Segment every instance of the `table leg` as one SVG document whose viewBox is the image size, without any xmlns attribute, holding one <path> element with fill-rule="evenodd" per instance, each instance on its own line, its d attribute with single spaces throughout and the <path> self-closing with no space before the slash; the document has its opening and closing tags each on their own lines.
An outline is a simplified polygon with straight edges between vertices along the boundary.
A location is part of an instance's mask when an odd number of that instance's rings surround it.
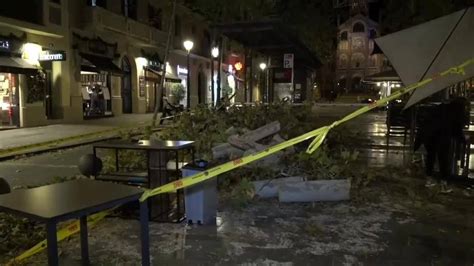
<svg viewBox="0 0 474 266">
<path fill-rule="evenodd" d="M 55 221 L 48 221 L 46 225 L 47 237 L 47 244 L 48 264 L 50 266 L 55 266 L 59 265 L 58 258 L 58 254 L 57 233 L 57 226 Z"/>
<path fill-rule="evenodd" d="M 115 149 L 115 164 L 116 172 L 119 172 L 119 153 L 118 149 Z"/>
<path fill-rule="evenodd" d="M 84 216 L 80 217 L 80 233 L 81 245 L 81 249 L 82 265 L 90 265 L 89 253 L 88 244 L 88 235 L 87 220 L 87 216 Z"/>
<path fill-rule="evenodd" d="M 181 215 L 180 198 L 180 192 L 178 189 L 176 192 L 176 203 L 177 201 L 176 208 L 177 208 L 176 213 L 176 220 L 178 223 L 181 219 Z M 176 151 L 176 173 L 179 174 L 179 151 Z M 176 179 L 177 180 L 181 178 L 182 177 L 177 176 Z M 183 157 L 183 164 L 185 160 Z"/>
<path fill-rule="evenodd" d="M 141 239 L 141 243 L 142 265 L 144 266 L 149 266 L 150 264 L 149 238 L 149 229 L 148 204 L 147 206 L 148 201 L 147 200 L 143 202 L 140 202 L 140 217 Z"/>
</svg>

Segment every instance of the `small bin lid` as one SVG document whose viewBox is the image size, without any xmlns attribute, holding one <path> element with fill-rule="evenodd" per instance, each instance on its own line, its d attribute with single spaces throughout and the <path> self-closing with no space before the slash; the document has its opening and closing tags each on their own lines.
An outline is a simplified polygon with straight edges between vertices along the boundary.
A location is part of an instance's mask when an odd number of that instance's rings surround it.
<svg viewBox="0 0 474 266">
<path fill-rule="evenodd" d="M 212 164 L 204 160 L 197 160 L 182 167 L 182 170 L 187 170 L 202 171 L 206 170 L 214 166 L 214 164 Z"/>
</svg>

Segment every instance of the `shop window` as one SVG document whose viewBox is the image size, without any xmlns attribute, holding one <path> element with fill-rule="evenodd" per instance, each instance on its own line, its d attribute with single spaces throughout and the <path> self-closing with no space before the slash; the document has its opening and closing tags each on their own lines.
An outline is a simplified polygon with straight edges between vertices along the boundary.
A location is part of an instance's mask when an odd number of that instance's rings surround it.
<svg viewBox="0 0 474 266">
<path fill-rule="evenodd" d="M 149 22 L 151 26 L 159 30 L 162 30 L 162 18 L 163 12 L 161 8 L 156 8 L 153 6 L 149 4 L 148 6 L 148 10 Z"/>
<path fill-rule="evenodd" d="M 87 74 L 81 72 L 81 84 L 82 82 L 81 90 L 83 98 L 83 113 L 84 117 L 99 117 L 113 114 L 112 113 L 111 99 L 110 92 L 110 76 L 106 74 L 98 74 L 100 73 L 92 74 L 88 71 Z"/>
<path fill-rule="evenodd" d="M 53 24 L 60 25 L 61 25 L 61 8 L 54 7 L 50 6 L 49 11 L 49 22 Z"/>
<path fill-rule="evenodd" d="M 39 72 L 35 75 L 31 76 L 27 76 L 27 96 L 26 103 L 44 102 L 46 81 L 44 73 L 40 72 Z"/>
<path fill-rule="evenodd" d="M 341 33 L 340 38 L 341 41 L 347 41 L 348 39 L 348 33 L 349 32 L 345 31 Z"/>
<path fill-rule="evenodd" d="M 360 22 L 358 22 L 354 24 L 353 28 L 353 32 L 357 33 L 364 32 L 365 32 L 365 26 Z"/>
</svg>

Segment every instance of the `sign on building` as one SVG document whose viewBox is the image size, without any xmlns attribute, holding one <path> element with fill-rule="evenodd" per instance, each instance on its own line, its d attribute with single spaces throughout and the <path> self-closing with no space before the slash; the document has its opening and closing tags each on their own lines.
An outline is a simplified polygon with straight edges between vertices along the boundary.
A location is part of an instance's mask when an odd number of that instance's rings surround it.
<svg viewBox="0 0 474 266">
<path fill-rule="evenodd" d="M 44 50 L 40 52 L 39 57 L 39 61 L 65 61 L 66 59 L 66 53 L 63 51 L 48 50 Z"/>
<path fill-rule="evenodd" d="M 288 69 L 289 68 L 293 68 L 294 66 L 294 54 L 284 54 L 284 58 L 283 67 Z"/>
</svg>

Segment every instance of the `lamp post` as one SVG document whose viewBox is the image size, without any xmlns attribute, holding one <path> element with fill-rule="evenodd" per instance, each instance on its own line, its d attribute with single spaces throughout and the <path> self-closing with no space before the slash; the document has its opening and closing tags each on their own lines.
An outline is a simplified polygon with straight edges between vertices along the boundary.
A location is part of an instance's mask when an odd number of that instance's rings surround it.
<svg viewBox="0 0 474 266">
<path fill-rule="evenodd" d="M 264 76 L 266 72 L 265 71 L 267 68 L 267 64 L 263 62 L 259 64 L 259 66 L 262 71 L 263 74 L 261 75 L 264 77 L 263 82 L 263 87 L 262 91 L 263 97 L 263 101 L 261 102 L 265 102 L 267 99 L 265 98 L 269 97 L 267 95 L 268 92 L 267 91 L 266 77 Z"/>
<path fill-rule="evenodd" d="M 215 93 L 214 89 L 215 89 L 214 71 L 214 67 L 215 59 L 217 59 L 219 55 L 219 48 L 217 47 L 213 47 L 211 50 L 211 57 L 212 55 L 211 62 L 211 78 L 212 102 L 213 106 L 215 102 Z"/>
<path fill-rule="evenodd" d="M 190 71 L 191 73 L 190 66 L 190 53 L 194 45 L 193 41 L 187 40 L 185 41 L 184 41 L 183 45 L 187 52 L 187 88 L 186 92 L 187 100 L 187 108 L 189 109 L 191 104 L 190 99 L 190 89 L 191 91 L 190 82 Z"/>
</svg>

